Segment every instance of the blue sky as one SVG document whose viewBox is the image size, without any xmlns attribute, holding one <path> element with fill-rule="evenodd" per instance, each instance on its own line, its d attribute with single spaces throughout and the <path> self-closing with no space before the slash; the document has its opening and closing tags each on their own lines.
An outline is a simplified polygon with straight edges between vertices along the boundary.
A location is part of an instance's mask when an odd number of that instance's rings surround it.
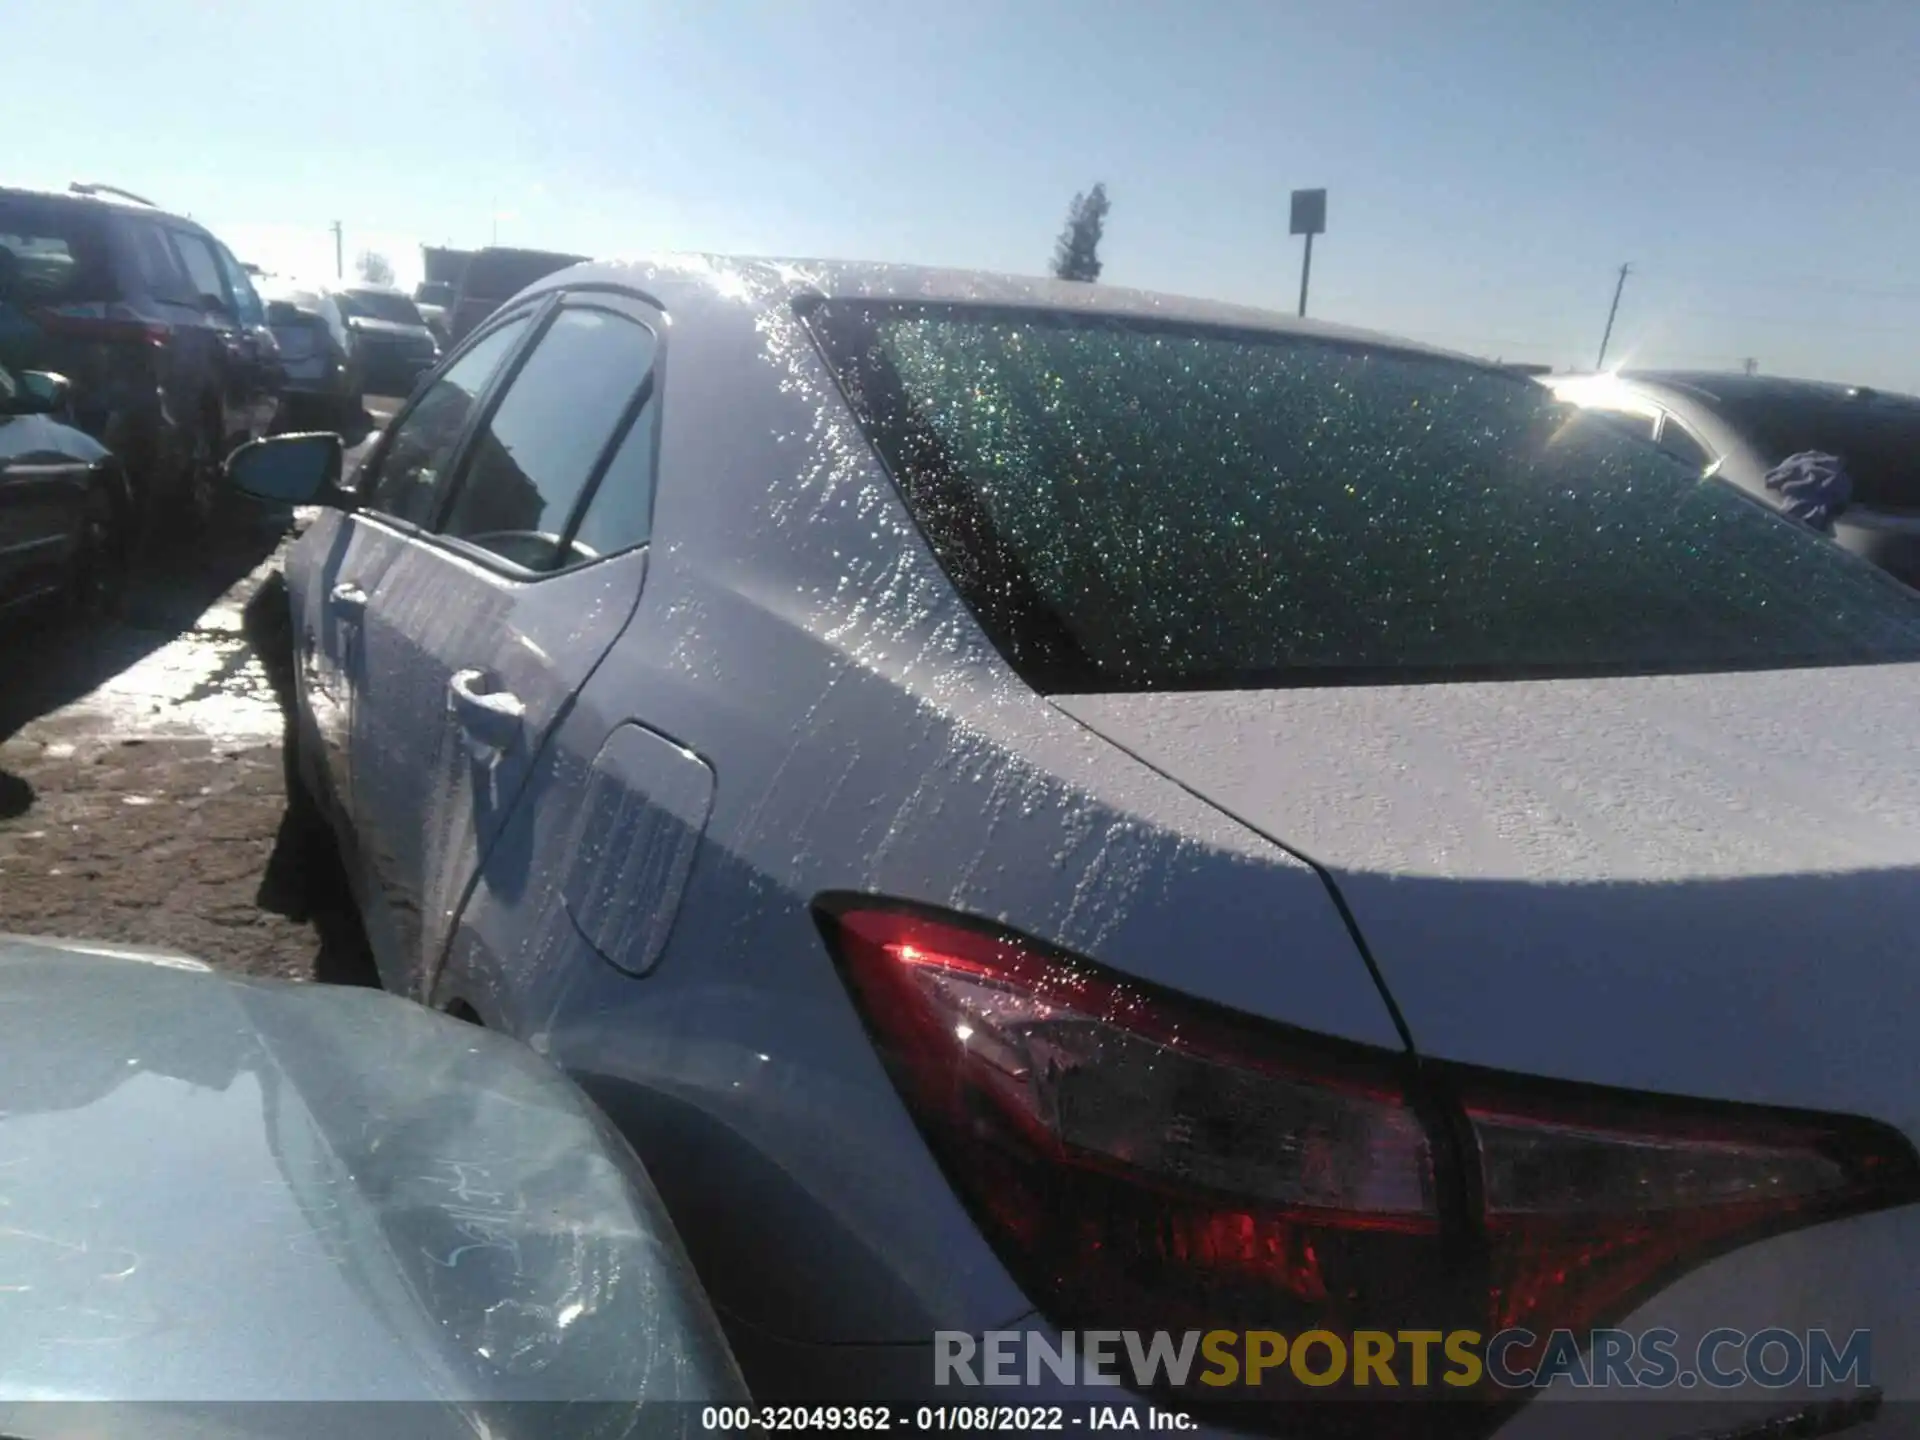
<svg viewBox="0 0 1920 1440">
<path fill-rule="evenodd" d="M 1293 308 L 1300 246 L 1285 233 L 1292 187 L 1329 187 L 1329 232 L 1316 245 L 1311 313 L 1507 358 L 1591 365 L 1619 263 L 1633 261 L 1612 355 L 1648 363 L 1760 368 L 1920 391 L 1920 5 L 1913 0 L 1221 0 L 976 0 L 788 0 L 467 0 L 57 1 L 13 17 L 0 52 L 0 179 L 38 184 L 107 179 L 194 214 L 249 258 L 285 269 L 327 264 L 332 220 L 345 223 L 348 253 L 379 247 L 410 274 L 419 242 L 507 242 L 617 255 L 662 248 L 875 258 L 1036 272 L 1044 267 L 1071 193 L 1103 179 L 1112 197 L 1104 281 Z"/>
</svg>

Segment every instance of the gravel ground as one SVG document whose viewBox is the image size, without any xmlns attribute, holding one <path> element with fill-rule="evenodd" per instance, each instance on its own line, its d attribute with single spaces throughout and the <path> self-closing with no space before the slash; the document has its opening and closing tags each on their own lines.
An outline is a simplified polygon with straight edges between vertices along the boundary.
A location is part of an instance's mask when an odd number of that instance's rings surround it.
<svg viewBox="0 0 1920 1440">
<path fill-rule="evenodd" d="M 239 501 L 219 531 L 191 548 L 159 547 L 133 578 L 120 621 L 92 628 L 26 623 L 0 643 L 0 931 L 148 944 L 175 948 L 224 968 L 268 976 L 367 984 L 371 978 L 332 855 L 290 843 L 281 749 L 285 718 L 244 626 L 245 603 L 273 575 L 293 531 L 286 523 Z"/>
</svg>

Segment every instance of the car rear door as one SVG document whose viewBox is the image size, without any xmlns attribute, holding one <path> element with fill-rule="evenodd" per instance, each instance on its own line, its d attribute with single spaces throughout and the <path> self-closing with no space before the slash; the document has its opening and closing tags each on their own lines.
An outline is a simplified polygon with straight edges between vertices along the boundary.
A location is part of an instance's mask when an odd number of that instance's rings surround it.
<svg viewBox="0 0 1920 1440">
<path fill-rule="evenodd" d="M 461 903 L 553 727 L 626 625 L 638 601 L 647 553 L 641 548 L 603 556 L 579 527 L 595 488 L 648 400 L 663 327 L 655 311 L 636 300 L 597 292 L 570 295 L 542 310 L 535 339 L 504 378 L 465 440 L 431 532 L 410 536 L 397 551 L 366 608 L 364 686 L 357 691 L 352 754 L 355 826 L 367 868 L 368 926 L 385 984 L 402 992 L 423 994 Z"/>
<path fill-rule="evenodd" d="M 232 293 L 216 249 L 208 237 L 190 229 L 168 227 L 174 249 L 190 281 L 203 317 L 201 327 L 214 341 L 205 348 L 212 391 L 217 401 L 219 435 L 212 437 L 218 446 L 242 439 L 248 432 L 257 384 L 237 301 Z M 174 397 L 197 400 L 203 397 Z"/>
<path fill-rule="evenodd" d="M 530 330 L 533 312 L 522 309 L 475 339 L 395 418 L 350 483 L 357 505 L 351 513 L 325 511 L 301 542 L 303 553 L 315 557 L 303 572 L 299 594 L 297 651 L 302 693 L 318 746 L 310 759 L 338 817 L 347 820 L 348 860 L 358 882 L 366 879 L 351 821 L 355 813 L 351 739 L 356 695 L 365 674 L 363 622 L 369 598 L 406 539 L 430 520 L 460 445 L 488 392 Z"/>
</svg>

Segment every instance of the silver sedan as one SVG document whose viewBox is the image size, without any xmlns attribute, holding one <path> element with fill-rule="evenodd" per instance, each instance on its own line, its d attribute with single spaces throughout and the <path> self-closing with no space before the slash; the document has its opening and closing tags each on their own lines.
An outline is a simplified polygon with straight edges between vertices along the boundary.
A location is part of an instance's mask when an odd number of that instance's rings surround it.
<svg viewBox="0 0 1920 1440">
<path fill-rule="evenodd" d="M 938 1331 L 1569 1331 L 1721 1328 L 1869 1329 L 1884 1393 L 1920 1401 L 1915 1329 L 1920 890 L 1920 594 L 1508 371 L 1382 337 L 1109 287 L 874 267 L 671 259 L 565 270 L 509 302 L 416 394 L 345 489 L 334 439 L 292 437 L 240 453 L 233 478 L 254 493 L 328 506 L 288 561 L 305 786 L 341 843 L 387 985 L 526 1040 L 581 1080 L 646 1158 L 761 1396 L 1007 1398 L 940 1386 Z M 1796 1395 L 1750 1373 L 1711 1394 L 1776 1412 Z M 1229 1424 L 1278 1423 L 1243 1404 Z"/>
</svg>

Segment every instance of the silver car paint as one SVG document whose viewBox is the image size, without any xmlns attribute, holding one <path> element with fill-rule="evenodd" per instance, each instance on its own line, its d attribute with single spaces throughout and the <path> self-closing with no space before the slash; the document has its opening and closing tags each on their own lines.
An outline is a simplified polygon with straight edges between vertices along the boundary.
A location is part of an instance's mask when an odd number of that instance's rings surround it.
<svg viewBox="0 0 1920 1440">
<path fill-rule="evenodd" d="M 89 1434 L 157 1434 L 163 1404 L 184 1408 L 202 1430 L 219 1430 L 242 1402 L 349 1401 L 409 1417 L 413 1434 L 530 1433 L 474 1427 L 479 1411 L 504 1402 L 602 1401 L 633 1419 L 639 1402 L 743 1400 L 740 1377 L 656 1195 L 627 1147 L 570 1083 L 518 1044 L 375 992 L 222 977 L 188 956 L 0 936 L 0 1431 L 38 1433 L 51 1416 L 96 1416 Z M 329 1406 L 268 1406 L 256 1434 L 344 1434 Z M 608 1409 L 580 1411 L 577 1431 L 558 1405 L 539 1405 L 537 1434 L 604 1433 Z M 91 1409 L 40 1410 L 49 1401 L 128 1406 L 139 1428 L 105 1428 Z M 656 1407 L 694 1425 L 686 1405 Z"/>
<path fill-rule="evenodd" d="M 1264 832 L 1282 837 L 1330 869 L 1423 1054 L 1537 1074 L 1671 1093 L 1835 1110 L 1883 1118 L 1920 1141 L 1920 972 L 1911 961 L 1920 925 L 1920 742 L 1912 722 L 1920 665 L 1668 677 L 1221 694 L 1070 697 L 1059 706 Z"/>
<path fill-rule="evenodd" d="M 1046 703 L 1012 676 L 940 573 L 789 309 L 794 297 L 823 292 L 1048 305 L 1327 333 L 1255 312 L 1092 287 L 882 269 L 667 260 L 563 272 L 544 284 L 629 286 L 658 299 L 674 322 L 653 555 L 635 616 L 553 734 L 456 924 L 443 966 L 414 976 L 410 992 L 439 1005 L 458 1000 L 554 1057 L 603 1102 L 647 1157 L 717 1302 L 737 1327 L 804 1356 L 835 1346 L 894 1346 L 906 1366 L 932 1329 L 1002 1326 L 1031 1309 L 986 1247 L 895 1097 L 808 921 L 807 902 L 822 889 L 866 889 L 983 913 L 1186 992 L 1332 1034 L 1393 1046 L 1398 1032 L 1311 859 L 1336 866 L 1364 897 L 1360 927 L 1412 998 L 1414 1043 L 1484 1063 L 1809 1104 L 1844 1094 L 1911 1126 L 1908 1074 L 1871 1042 L 1850 1080 L 1829 1083 L 1789 1048 L 1797 1032 L 1777 1017 L 1771 1058 L 1741 1056 L 1765 1002 L 1741 999 L 1742 975 L 1680 964 L 1752 929 L 1683 878 L 1713 841 L 1677 838 L 1622 808 L 1645 804 L 1684 824 L 1699 817 L 1652 792 L 1679 761 L 1619 754 L 1648 726 L 1646 682 L 1595 682 L 1555 694 L 1536 685 L 1409 691 L 1295 692 L 1297 723 L 1257 731 L 1221 697 Z M 619 725 L 644 724 L 711 766 L 718 783 L 662 961 L 639 981 L 601 959 L 568 915 L 568 899 L 608 870 L 576 829 L 582 795 L 609 782 L 592 761 Z M 1689 732 L 1727 824 L 1732 777 L 1820 743 L 1820 731 L 1740 711 L 1759 744 L 1745 759 L 1710 727 Z M 1469 777 L 1510 788 L 1495 802 L 1450 782 L 1415 813 L 1414 760 L 1480 742 Z M 1716 875 L 1805 864 L 1785 823 L 1767 831 L 1765 863 L 1728 838 Z M 1597 712 L 1623 728 L 1593 785 L 1577 784 L 1571 743 L 1607 743 L 1575 722 Z M 1663 1027 L 1631 980 L 1663 977 L 1695 1009 L 1692 1032 Z M 594 812 L 679 847 L 674 818 L 632 792 L 633 816 L 603 805 Z M 1642 883 L 1645 902 L 1607 932 L 1606 862 Z M 1569 965 L 1554 918 L 1643 943 L 1627 956 L 1597 941 Z M 1748 677 L 1807 721 L 1819 676 Z M 1576 792 L 1533 842 L 1520 837 L 1556 775 Z M 1513 943 L 1484 955 L 1503 916 L 1472 915 L 1473 901 L 1511 906 Z M 1804 1015 L 1812 983 L 1800 959 L 1781 1010 Z M 1224 781 L 1187 763 L 1198 750 L 1246 767 Z M 1394 876 L 1439 853 L 1464 875 Z M 1707 701 L 1738 710 L 1743 692 L 1726 680 L 1703 687 Z M 1692 933 L 1649 929 L 1665 897 Z M 675 897 L 627 893 L 601 903 L 643 909 Z M 1668 851 L 1624 865 L 1656 829 Z M 450 636 L 453 651 L 498 640 Z M 1898 1090 L 1867 1096 L 1874 1072 Z M 1145 759 L 1096 736 L 1109 729 Z"/>
</svg>

